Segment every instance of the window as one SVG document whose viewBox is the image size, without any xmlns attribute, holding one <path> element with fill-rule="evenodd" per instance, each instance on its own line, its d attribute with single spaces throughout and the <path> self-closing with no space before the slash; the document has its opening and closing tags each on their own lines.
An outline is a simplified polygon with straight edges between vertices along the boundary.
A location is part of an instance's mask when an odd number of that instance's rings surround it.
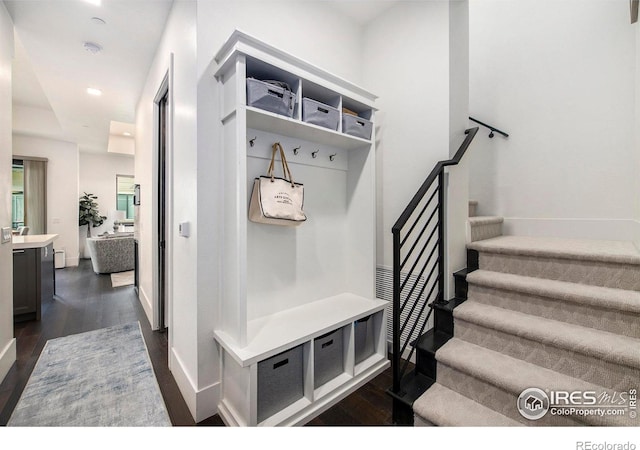
<svg viewBox="0 0 640 450">
<path fill-rule="evenodd" d="M 116 199 L 117 203 L 116 208 L 119 211 L 125 211 L 125 219 L 134 219 L 134 177 L 130 175 L 116 175 L 116 180 L 117 192 Z"/>
<path fill-rule="evenodd" d="M 21 226 L 24 226 L 24 166 L 22 160 L 13 160 L 12 169 L 12 228 L 16 229 Z"/>
</svg>

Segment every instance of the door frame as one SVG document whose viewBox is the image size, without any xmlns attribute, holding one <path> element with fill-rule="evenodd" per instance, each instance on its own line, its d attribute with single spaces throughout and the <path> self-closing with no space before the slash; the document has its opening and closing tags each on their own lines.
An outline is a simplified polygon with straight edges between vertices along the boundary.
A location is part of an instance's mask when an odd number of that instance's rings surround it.
<svg viewBox="0 0 640 450">
<path fill-rule="evenodd" d="M 166 120 L 165 167 L 165 291 L 165 325 L 168 329 L 168 349 L 172 347 L 173 329 L 172 323 L 173 311 L 173 274 L 171 268 L 171 264 L 173 253 L 173 127 L 174 120 L 173 79 L 174 56 L 171 53 L 168 67 L 158 89 L 153 101 L 153 198 L 152 242 L 153 264 L 152 280 L 153 284 L 153 330 L 160 330 L 161 310 L 159 303 L 159 249 L 157 244 L 159 239 L 159 213 L 158 209 L 159 193 L 159 136 L 160 132 L 159 125 L 159 102 L 167 93 Z M 169 358 L 169 368 L 171 368 L 171 358 Z"/>
</svg>

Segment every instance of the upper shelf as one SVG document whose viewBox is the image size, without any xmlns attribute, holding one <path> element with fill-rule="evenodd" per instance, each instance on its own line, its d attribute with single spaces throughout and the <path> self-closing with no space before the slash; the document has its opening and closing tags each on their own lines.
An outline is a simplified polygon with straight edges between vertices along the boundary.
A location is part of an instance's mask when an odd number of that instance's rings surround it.
<svg viewBox="0 0 640 450">
<path fill-rule="evenodd" d="M 228 70 L 228 66 L 233 63 L 233 56 L 237 54 L 244 54 L 255 58 L 267 64 L 273 65 L 296 76 L 318 84 L 371 108 L 375 109 L 374 104 L 377 96 L 355 84 L 322 69 L 308 62 L 272 46 L 242 31 L 236 29 L 214 58 L 219 67 L 215 74 L 217 78 Z"/>
<path fill-rule="evenodd" d="M 349 135 L 295 119 L 253 107 L 245 107 L 247 115 L 247 128 L 251 128 L 315 142 L 320 144 L 347 149 L 352 149 L 359 148 L 370 145 L 372 141 Z"/>
<path fill-rule="evenodd" d="M 377 299 L 369 299 L 349 293 L 345 293 L 319 300 L 253 320 L 248 322 L 247 326 L 248 343 L 246 347 L 240 347 L 223 331 L 215 330 L 214 334 L 217 340 L 225 349 L 241 366 L 245 367 L 275 355 L 287 349 L 330 331 L 337 329 L 359 319 L 384 309 L 388 302 Z"/>
</svg>

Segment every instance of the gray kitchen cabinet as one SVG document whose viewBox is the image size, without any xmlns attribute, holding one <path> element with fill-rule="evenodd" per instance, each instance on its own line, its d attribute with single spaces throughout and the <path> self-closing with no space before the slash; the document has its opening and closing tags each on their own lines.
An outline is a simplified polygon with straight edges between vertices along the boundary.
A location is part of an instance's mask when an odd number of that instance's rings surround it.
<svg viewBox="0 0 640 450">
<path fill-rule="evenodd" d="M 34 320 L 40 320 L 42 302 L 53 298 L 54 292 L 54 258 L 53 243 L 44 247 L 36 248 L 17 249 L 13 250 L 14 312 L 14 321 Z"/>
</svg>

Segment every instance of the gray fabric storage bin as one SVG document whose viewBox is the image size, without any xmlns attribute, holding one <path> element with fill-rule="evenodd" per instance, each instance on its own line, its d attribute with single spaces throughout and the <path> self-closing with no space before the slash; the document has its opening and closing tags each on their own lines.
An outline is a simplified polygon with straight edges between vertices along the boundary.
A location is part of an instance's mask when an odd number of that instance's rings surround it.
<svg viewBox="0 0 640 450">
<path fill-rule="evenodd" d="M 355 331 L 355 363 L 358 364 L 366 359 L 374 353 L 374 339 L 373 320 L 373 316 L 369 316 L 358 320 L 354 323 Z"/>
<path fill-rule="evenodd" d="M 247 105 L 265 110 L 289 117 L 293 117 L 295 107 L 296 99 L 295 93 L 281 86 L 263 81 L 258 80 L 251 78 L 246 79 L 247 91 Z"/>
<path fill-rule="evenodd" d="M 349 114 L 342 114 L 342 129 L 343 133 L 366 139 L 371 139 L 372 129 L 372 122 L 363 118 Z"/>
<path fill-rule="evenodd" d="M 321 386 L 344 372 L 343 349 L 343 334 L 342 329 L 339 329 L 314 339 L 314 388 Z"/>
<path fill-rule="evenodd" d="M 309 98 L 303 98 L 303 108 L 302 113 L 303 121 L 309 123 L 328 128 L 334 130 L 338 130 L 339 117 L 340 115 L 338 109 Z"/>
<path fill-rule="evenodd" d="M 258 363 L 257 419 L 259 423 L 303 397 L 304 393 L 303 377 L 303 349 L 300 345 Z"/>
</svg>

